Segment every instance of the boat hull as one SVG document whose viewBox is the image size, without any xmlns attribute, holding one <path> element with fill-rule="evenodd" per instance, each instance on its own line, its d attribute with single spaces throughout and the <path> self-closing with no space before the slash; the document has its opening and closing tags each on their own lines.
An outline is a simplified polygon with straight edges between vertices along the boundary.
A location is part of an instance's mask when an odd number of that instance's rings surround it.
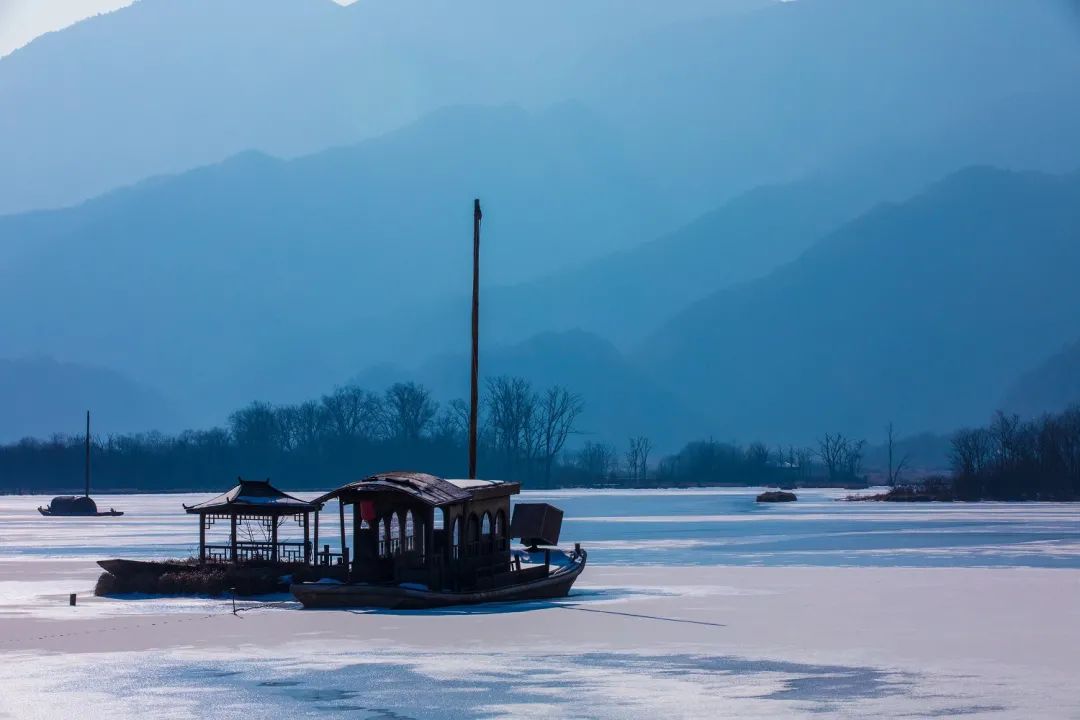
<svg viewBox="0 0 1080 720">
<path fill-rule="evenodd" d="M 125 512 L 112 510 L 108 511 L 91 513 L 78 513 L 56 512 L 47 507 L 43 508 L 39 506 L 38 510 L 41 515 L 48 517 L 112 517 L 123 516 Z"/>
<path fill-rule="evenodd" d="M 364 607 L 409 610 L 497 602 L 515 602 L 558 598 L 567 596 L 586 563 L 586 555 L 583 550 L 570 567 L 557 571 L 541 579 L 495 588 L 461 592 L 443 592 L 388 585 L 303 583 L 291 585 L 291 593 L 307 608 L 357 608 Z"/>
</svg>

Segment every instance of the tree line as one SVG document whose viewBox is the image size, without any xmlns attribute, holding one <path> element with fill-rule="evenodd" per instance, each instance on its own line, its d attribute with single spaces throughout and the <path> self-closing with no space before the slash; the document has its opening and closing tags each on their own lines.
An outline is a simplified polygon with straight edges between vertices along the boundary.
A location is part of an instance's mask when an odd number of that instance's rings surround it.
<svg viewBox="0 0 1080 720">
<path fill-rule="evenodd" d="M 357 479 L 367 473 L 390 469 L 421 469 L 447 477 L 464 476 L 467 454 L 469 405 L 462 399 L 440 404 L 422 384 L 400 381 L 378 393 L 353 385 L 342 386 L 316 400 L 292 404 L 252 403 L 231 413 L 224 426 L 169 435 L 156 432 L 93 437 L 91 454 L 95 491 L 145 490 L 150 491 L 213 490 L 224 488 L 235 476 L 270 479 L 289 488 L 327 488 Z M 588 440 L 571 451 L 566 448 L 585 406 L 581 396 L 559 385 L 538 389 L 521 377 L 499 376 L 485 381 L 480 407 L 478 449 L 481 476 L 518 480 L 531 487 L 804 484 L 813 480 L 858 484 L 862 444 L 828 434 L 817 451 L 807 448 L 770 449 L 760 442 L 744 446 L 708 440 L 690 442 L 676 454 L 655 459 L 652 442 L 645 434 L 628 438 L 624 451 L 611 444 Z M 84 457 L 83 436 L 56 435 L 44 440 L 30 438 L 0 447 L 0 492 L 50 492 L 80 488 Z"/>
<path fill-rule="evenodd" d="M 230 414 L 224 426 L 169 435 L 155 432 L 92 438 L 94 491 L 167 491 L 224 489 L 234 477 L 269 478 L 285 488 L 308 489 L 333 487 L 384 469 L 419 469 L 447 477 L 464 477 L 467 457 L 469 407 L 463 399 L 440 404 L 423 385 L 402 381 L 378 393 L 351 384 L 340 387 L 316 400 L 293 404 L 252 403 Z M 631 436 L 623 446 L 589 440 L 567 449 L 585 406 L 581 396 L 559 385 L 538 389 L 521 377 L 499 376 L 485 381 L 480 405 L 478 452 L 481 476 L 520 481 L 528 487 L 626 487 L 748 485 L 804 486 L 811 485 L 865 487 L 865 441 L 827 432 L 813 447 L 746 445 L 709 439 L 690 441 L 675 453 L 655 458 L 653 443 L 646 435 Z M 999 412 L 987 427 L 962 429 L 952 437 L 952 475 L 906 482 L 907 458 L 894 458 L 892 426 L 888 426 L 888 484 L 945 499 L 1074 499 L 1080 497 L 1080 408 L 1027 422 Z M 47 492 L 81 488 L 84 452 L 82 436 L 55 435 L 45 440 L 29 438 L 0 447 L 0 492 Z"/>
<path fill-rule="evenodd" d="M 95 490 L 196 490 L 220 488 L 235 477 L 270 478 L 282 486 L 301 488 L 329 487 L 357 479 L 365 473 L 389 469 L 423 469 L 446 477 L 464 476 L 468 437 L 468 405 L 460 399 L 441 405 L 423 385 L 404 381 L 378 393 L 353 385 L 342 386 L 316 400 L 293 404 L 252 403 L 231 413 L 225 426 L 170 435 L 154 432 L 93 437 L 91 456 Z M 522 378 L 498 377 L 487 380 L 481 406 L 477 449 L 485 475 L 518 479 L 541 486 L 549 485 L 563 472 L 559 458 L 584 406 L 580 397 L 559 385 L 537 391 Z M 0 490 L 25 492 L 81 487 L 84 456 L 84 437 L 57 435 L 45 440 L 29 438 L 0 447 Z"/>
<path fill-rule="evenodd" d="M 998 412 L 987 426 L 960 430 L 953 436 L 951 456 L 952 475 L 945 487 L 958 499 L 1031 500 L 1074 500 L 1080 498 L 1080 407 L 1075 406 L 1061 413 L 1045 415 L 1037 419 L 1022 422 L 1018 416 Z"/>
</svg>

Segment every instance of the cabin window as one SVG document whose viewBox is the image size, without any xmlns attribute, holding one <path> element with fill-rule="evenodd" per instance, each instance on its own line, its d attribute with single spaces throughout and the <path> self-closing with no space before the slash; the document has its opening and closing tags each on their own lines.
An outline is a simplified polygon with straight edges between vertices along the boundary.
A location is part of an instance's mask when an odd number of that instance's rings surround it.
<svg viewBox="0 0 1080 720">
<path fill-rule="evenodd" d="M 384 517 L 378 524 L 378 544 L 379 548 L 378 553 L 380 557 L 388 557 L 388 531 L 386 518 Z"/>
<path fill-rule="evenodd" d="M 503 511 L 499 510 L 495 515 L 494 526 L 494 538 L 498 550 L 504 550 L 506 546 L 504 537 L 505 529 L 505 519 Z"/>
<path fill-rule="evenodd" d="M 412 510 L 408 510 L 405 516 L 404 546 L 405 551 L 410 552 L 416 549 L 416 531 Z"/>
<path fill-rule="evenodd" d="M 487 511 L 482 515 L 480 531 L 480 553 L 488 554 L 492 552 L 492 534 L 491 536 L 492 526 L 491 516 Z"/>
<path fill-rule="evenodd" d="M 451 558 L 456 560 L 460 558 L 461 554 L 461 527 L 460 518 L 454 518 L 451 528 Z"/>
<path fill-rule="evenodd" d="M 389 555 L 397 555 L 401 553 L 401 527 L 398 514 L 395 512 L 390 516 L 389 531 Z"/>
</svg>

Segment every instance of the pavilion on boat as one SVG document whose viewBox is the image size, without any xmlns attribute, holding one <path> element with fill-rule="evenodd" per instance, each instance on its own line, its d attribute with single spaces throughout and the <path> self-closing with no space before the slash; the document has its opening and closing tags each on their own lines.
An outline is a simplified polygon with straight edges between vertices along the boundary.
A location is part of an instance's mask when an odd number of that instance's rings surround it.
<svg viewBox="0 0 1080 720">
<path fill-rule="evenodd" d="M 269 481 L 245 480 L 239 477 L 237 486 L 214 498 L 191 506 L 183 505 L 187 513 L 198 515 L 200 520 L 199 549 L 199 563 L 223 562 L 236 564 L 250 562 L 295 563 L 312 563 L 313 549 L 318 544 L 318 512 L 322 507 L 321 501 L 305 501 L 287 494 L 272 486 Z M 303 528 L 303 542 L 279 542 L 279 527 L 286 522 L 294 522 Z M 228 544 L 207 544 L 207 531 L 218 522 L 228 522 L 230 531 Z M 311 527 L 310 518 L 315 513 L 314 542 L 311 541 Z M 247 530 L 247 538 L 241 539 L 238 535 L 238 529 Z M 251 530 L 257 528 L 258 534 Z"/>
<path fill-rule="evenodd" d="M 423 473 L 392 472 L 373 476 L 343 486 L 313 501 L 321 505 L 335 498 L 339 503 L 342 548 L 346 548 L 345 506 L 353 506 L 351 535 L 352 557 L 347 580 L 354 583 L 406 583 L 437 590 L 495 587 L 512 573 L 508 526 L 511 496 L 521 492 L 519 483 L 481 480 L 447 480 Z"/>
</svg>

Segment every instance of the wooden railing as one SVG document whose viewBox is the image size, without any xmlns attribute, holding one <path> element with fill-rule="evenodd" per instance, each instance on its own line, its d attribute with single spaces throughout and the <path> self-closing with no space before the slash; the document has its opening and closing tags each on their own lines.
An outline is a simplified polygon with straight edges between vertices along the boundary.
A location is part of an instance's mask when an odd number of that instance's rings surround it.
<svg viewBox="0 0 1080 720">
<path fill-rule="evenodd" d="M 237 542 L 234 559 L 232 544 L 225 544 L 205 545 L 205 562 L 269 562 L 275 559 L 275 544 L 268 542 Z M 278 542 L 276 546 L 276 561 L 283 563 L 302 563 L 306 561 L 306 546 L 304 542 Z"/>
</svg>

